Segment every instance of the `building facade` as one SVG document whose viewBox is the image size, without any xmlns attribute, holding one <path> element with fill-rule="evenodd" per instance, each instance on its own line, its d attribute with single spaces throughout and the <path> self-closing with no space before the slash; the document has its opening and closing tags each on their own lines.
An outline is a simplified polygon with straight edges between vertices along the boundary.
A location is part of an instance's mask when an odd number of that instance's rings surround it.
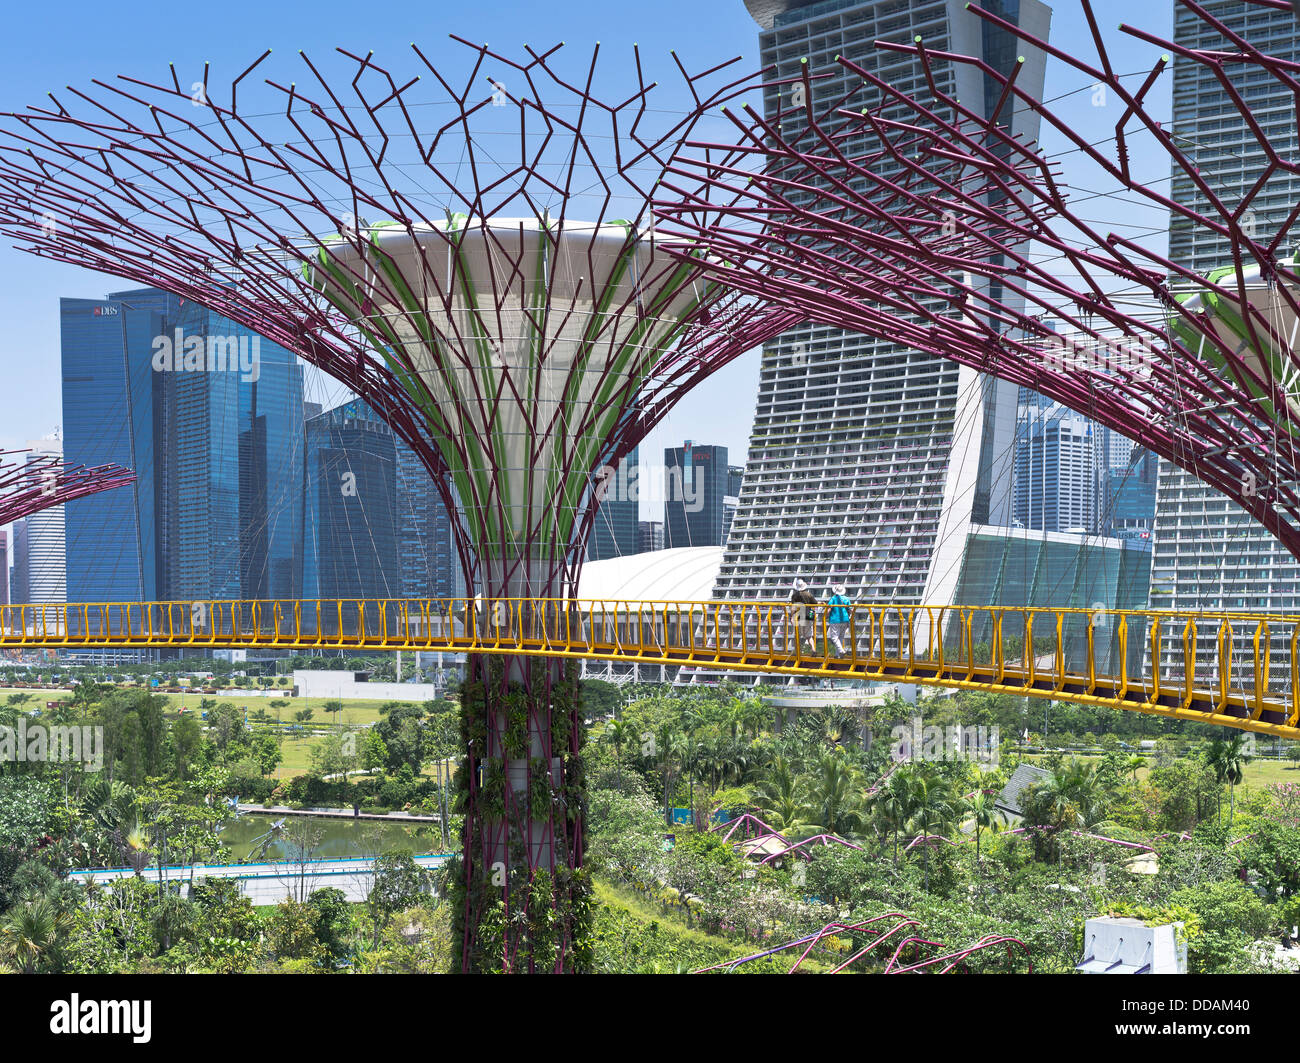
<svg viewBox="0 0 1300 1063">
<path fill-rule="evenodd" d="M 1098 467 L 1102 449 L 1096 436 L 1097 426 L 1082 415 L 1058 405 L 1044 406 L 1035 404 L 1027 408 L 1029 416 L 1022 418 L 1017 434 L 1014 488 L 1014 521 L 1016 526 L 1038 530 L 1083 533 L 1096 532 L 1098 524 L 1098 483 L 1103 470 Z"/>
<path fill-rule="evenodd" d="M 725 502 L 730 481 L 727 447 L 699 444 L 687 439 L 681 447 L 664 449 L 664 549 L 723 545 Z"/>
<path fill-rule="evenodd" d="M 354 400 L 312 417 L 306 424 L 303 522 L 303 585 L 307 598 L 447 598 L 464 596 L 464 580 L 454 547 L 451 520 L 433 482 L 416 455 L 364 401 Z"/>
<path fill-rule="evenodd" d="M 595 561 L 631 555 L 641 551 L 639 511 L 640 477 L 639 447 L 634 449 L 614 466 L 614 474 L 604 485 L 604 494 L 594 517 L 587 547 L 587 559 Z"/>
<path fill-rule="evenodd" d="M 66 530 L 64 506 L 60 504 L 31 514 L 25 519 L 27 599 L 33 604 L 60 604 L 67 601 Z M 28 443 L 28 448 L 35 453 L 63 454 L 62 440 L 48 438 Z"/>
<path fill-rule="evenodd" d="M 303 423 L 302 369 L 293 353 L 204 308 L 154 288 L 114 293 L 104 300 L 61 299 L 64 442 L 67 461 L 92 466 L 116 461 L 136 473 L 136 484 L 69 503 L 67 532 L 68 590 L 75 601 L 257 599 L 295 599 L 301 597 L 301 534 Z"/>
<path fill-rule="evenodd" d="M 842 581 L 855 601 L 951 602 L 970 525 L 1010 524 L 1012 462 L 1018 389 L 964 367 L 877 338 L 809 325 L 787 333 L 764 347 L 757 407 L 743 480 L 716 591 L 717 598 L 788 599 L 795 578 L 805 578 L 819 595 Z M 903 92 L 927 93 L 924 71 L 910 57 L 873 48 L 876 39 L 910 43 L 919 35 L 932 52 L 948 50 L 975 55 L 1006 72 L 1024 55 L 1017 86 L 1034 95 L 1043 85 L 1044 56 L 970 13 L 961 0 L 746 0 L 758 25 L 762 65 L 774 64 L 777 77 L 795 78 L 806 58 L 810 74 L 831 76 L 813 83 L 814 104 L 836 100 L 853 86 L 835 58 L 841 54 L 865 65 Z M 991 110 L 999 97 L 976 71 L 935 62 L 936 77 L 960 98 Z M 1045 39 L 1051 10 L 1037 0 L 990 0 L 983 6 Z M 1036 138 L 1038 119 L 1024 106 L 1007 112 L 1014 135 Z M 774 114 L 783 89 L 767 88 L 764 108 Z M 800 121 L 787 115 L 787 131 L 796 132 Z"/>
<path fill-rule="evenodd" d="M 1258 523 L 1233 502 L 1168 461 L 1160 461 L 1156 493 L 1151 606 L 1158 609 L 1300 610 L 1300 564 Z M 1202 177 L 1226 203 L 1237 203 L 1262 179 L 1269 163 L 1247 124 L 1229 104 L 1212 69 L 1174 55 L 1173 137 L 1193 159 Z M 1229 62 L 1221 70 L 1250 106 L 1251 115 L 1283 159 L 1300 153 L 1293 96 L 1278 83 Z M 1231 0 L 1203 0 L 1203 8 L 1268 53 L 1300 63 L 1300 40 L 1294 12 L 1242 5 Z M 1201 274 L 1231 264 L 1229 244 L 1208 229 L 1174 218 L 1170 227 L 1170 259 Z M 1245 223 L 1254 227 L 1257 241 L 1267 242 L 1300 202 L 1300 177 L 1275 171 L 1260 187 Z M 1188 10 L 1175 8 L 1175 42 L 1187 48 L 1221 50 L 1233 47 Z M 1170 194 L 1176 203 L 1202 206 L 1199 193 L 1190 179 L 1175 170 Z M 1215 653 L 1210 635 L 1201 652 Z"/>
</svg>

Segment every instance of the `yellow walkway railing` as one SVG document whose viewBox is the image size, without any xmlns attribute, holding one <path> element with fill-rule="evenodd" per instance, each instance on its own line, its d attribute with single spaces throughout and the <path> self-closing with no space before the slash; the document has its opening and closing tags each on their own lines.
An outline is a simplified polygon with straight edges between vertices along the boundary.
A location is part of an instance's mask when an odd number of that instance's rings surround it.
<svg viewBox="0 0 1300 1063">
<path fill-rule="evenodd" d="M 589 658 L 645 664 L 910 683 L 1012 694 L 1159 714 L 1300 739 L 1300 615 L 998 607 L 857 605 L 850 608 L 848 623 L 832 625 L 827 606 L 816 607 L 808 619 L 789 603 L 722 601 L 416 600 L 229 601 L 0 606 L 0 650 L 25 647 L 415 650 Z"/>
</svg>

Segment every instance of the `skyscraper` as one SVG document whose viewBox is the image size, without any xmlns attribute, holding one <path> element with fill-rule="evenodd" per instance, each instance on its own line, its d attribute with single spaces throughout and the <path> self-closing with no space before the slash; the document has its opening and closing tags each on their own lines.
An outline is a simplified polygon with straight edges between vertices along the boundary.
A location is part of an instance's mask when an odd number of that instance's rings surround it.
<svg viewBox="0 0 1300 1063">
<path fill-rule="evenodd" d="M 1166 460 L 1159 464 L 1155 519 L 1151 602 L 1152 608 L 1295 610 L 1300 607 L 1300 564 L 1258 523 L 1227 498 Z M 1260 181 L 1272 163 L 1260 150 L 1250 127 L 1225 105 L 1215 67 L 1190 62 L 1175 53 L 1172 132 L 1175 142 L 1193 158 L 1201 177 L 1226 204 L 1237 204 Z M 1221 72 L 1249 104 L 1251 116 L 1284 159 L 1300 153 L 1294 97 L 1283 85 L 1244 66 L 1224 63 Z M 1293 62 L 1300 61 L 1300 36 L 1294 11 L 1243 5 L 1235 0 L 1203 0 L 1201 7 L 1268 53 Z M 1275 169 L 1260 188 L 1242 224 L 1254 228 L 1257 240 L 1266 243 L 1300 202 L 1300 178 Z M 1193 226 L 1180 216 L 1170 226 L 1170 259 L 1201 274 L 1232 264 L 1228 243 L 1204 226 Z M 1175 42 L 1187 48 L 1232 51 L 1234 46 L 1190 11 L 1175 7 Z M 1191 179 L 1174 169 L 1171 197 L 1180 204 L 1204 205 Z"/>
<path fill-rule="evenodd" d="M 728 492 L 730 470 L 727 447 L 699 444 L 687 439 L 682 447 L 666 448 L 664 454 L 664 545 L 665 549 L 721 545 L 724 540 L 724 500 Z"/>
<path fill-rule="evenodd" d="M 165 458 L 156 444 L 161 416 L 161 377 L 151 366 L 153 338 L 164 333 L 166 315 L 176 310 L 180 300 L 166 292 L 154 289 L 121 294 L 104 300 L 60 299 L 63 427 L 64 452 L 69 461 L 90 467 L 115 462 L 134 471 L 137 480 L 128 486 L 69 502 L 66 509 L 68 593 L 72 601 L 158 600 L 166 596 L 160 572 L 157 463 Z"/>
<path fill-rule="evenodd" d="M 365 403 L 353 402 L 333 409 L 307 421 L 305 454 L 304 557 L 304 593 L 307 598 L 393 598 L 402 596 L 401 568 L 398 557 L 397 456 L 394 437 L 387 424 L 372 416 Z"/>
<path fill-rule="evenodd" d="M 1014 514 L 1017 526 L 1042 531 L 1091 533 L 1097 531 L 1097 493 L 1099 474 L 1098 461 L 1100 450 L 1094 435 L 1098 427 L 1082 415 L 1058 405 L 1045 407 L 1029 406 L 1031 416 L 1023 420 L 1017 435 L 1016 452 Z"/>
<path fill-rule="evenodd" d="M 464 596 L 464 581 L 453 544 L 451 520 L 431 478 L 409 446 L 364 401 L 354 400 L 311 418 L 306 424 L 303 586 L 307 598 L 443 598 Z"/>
<path fill-rule="evenodd" d="M 26 569 L 28 600 L 33 604 L 59 604 L 67 601 L 67 595 L 64 505 L 50 507 L 30 515 L 25 519 L 26 533 Z M 63 454 L 61 440 L 48 438 L 28 443 L 28 448 L 37 453 Z"/>
<path fill-rule="evenodd" d="M 605 485 L 605 492 L 593 520 L 593 525 L 587 548 L 587 559 L 600 560 L 640 553 L 639 506 L 640 471 L 639 448 L 634 448 L 615 468 L 615 473 Z"/>
<path fill-rule="evenodd" d="M 10 571 L 10 590 L 11 602 L 15 604 L 27 604 L 31 602 L 28 578 L 28 545 L 26 519 L 20 519 L 12 524 L 13 538 L 13 559 Z"/>
<path fill-rule="evenodd" d="M 1017 388 L 936 357 L 842 330 L 811 326 L 788 332 L 764 348 L 756 416 L 750 440 L 745 478 L 719 577 L 717 598 L 786 598 L 797 576 L 814 583 L 819 594 L 831 581 L 844 581 L 855 600 L 951 602 L 971 524 L 1009 524 L 1011 470 L 1016 418 Z M 760 27 L 760 59 L 780 78 L 795 78 L 806 58 L 810 74 L 830 76 L 813 84 L 814 110 L 839 98 L 855 85 L 834 59 L 841 54 L 868 67 L 903 93 L 928 94 L 923 70 L 908 56 L 873 49 L 875 39 L 908 42 L 920 35 L 931 53 L 946 50 L 975 55 L 1004 73 L 1025 55 L 1016 86 L 1033 95 L 1041 91 L 1045 56 L 967 11 L 963 0 L 746 0 Z M 990 113 L 1000 97 L 973 68 L 934 63 L 944 89 Z M 1038 0 L 987 0 L 983 7 L 1045 39 L 1051 10 Z M 1013 135 L 1036 138 L 1039 121 L 1026 107 L 1004 107 Z M 771 118 L 784 90 L 766 89 L 765 108 Z M 801 119 L 787 114 L 786 132 L 797 132 Z"/>
<path fill-rule="evenodd" d="M 131 487 L 76 501 L 68 506 L 68 583 L 74 601 L 299 598 L 301 591 L 302 430 L 303 426 L 302 370 L 293 354 L 219 315 L 155 288 L 114 293 L 104 300 L 61 299 L 65 455 L 70 462 L 94 466 L 113 460 L 135 471 L 138 480 Z"/>
</svg>

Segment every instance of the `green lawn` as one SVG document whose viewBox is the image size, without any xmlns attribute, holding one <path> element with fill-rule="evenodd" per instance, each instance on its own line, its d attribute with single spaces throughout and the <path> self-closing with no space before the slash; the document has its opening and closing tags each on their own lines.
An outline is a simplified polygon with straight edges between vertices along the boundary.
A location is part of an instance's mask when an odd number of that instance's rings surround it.
<svg viewBox="0 0 1300 1063">
<path fill-rule="evenodd" d="M 1249 761 L 1244 767 L 1242 787 L 1262 787 L 1278 783 L 1292 782 L 1300 783 L 1300 766 L 1285 760 L 1256 758 Z M 1155 757 L 1147 757 L 1148 765 L 1138 770 L 1137 776 L 1139 780 L 1145 782 L 1155 761 Z M 1028 763 L 1036 763 L 1042 760 L 1043 754 L 1027 754 L 1022 759 Z M 1079 759 L 1086 762 L 1100 760 L 1098 756 L 1080 755 Z M 1068 760 L 1072 754 L 1066 754 Z"/>
</svg>

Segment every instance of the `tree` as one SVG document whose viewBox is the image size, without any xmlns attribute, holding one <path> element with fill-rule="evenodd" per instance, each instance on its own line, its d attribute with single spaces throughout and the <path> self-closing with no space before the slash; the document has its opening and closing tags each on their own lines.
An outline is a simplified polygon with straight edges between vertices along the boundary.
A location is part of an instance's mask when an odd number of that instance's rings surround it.
<svg viewBox="0 0 1300 1063">
<path fill-rule="evenodd" d="M 817 824 L 826 832 L 839 835 L 857 834 L 864 828 L 867 818 L 864 804 L 860 796 L 863 790 L 859 774 L 842 754 L 826 753 L 819 758 L 808 792 L 809 811 Z"/>
<path fill-rule="evenodd" d="M 428 872 L 417 864 L 410 850 L 398 849 L 380 855 L 374 862 L 374 882 L 365 902 L 374 922 L 374 946 L 378 946 L 380 932 L 393 914 L 417 906 L 431 890 L 432 885 Z"/>
<path fill-rule="evenodd" d="M 326 951 L 318 939 L 317 926 L 321 911 L 313 905 L 286 897 L 277 905 L 266 923 L 266 943 L 273 956 L 279 961 L 292 960 L 307 961 L 312 966 L 318 966 L 326 960 Z"/>
<path fill-rule="evenodd" d="M 1245 766 L 1250 759 L 1245 753 L 1245 734 L 1237 730 L 1228 740 L 1217 738 L 1211 742 L 1207 757 L 1207 761 L 1217 781 L 1221 784 L 1226 781 L 1230 788 L 1230 811 L 1228 828 L 1231 829 L 1234 811 L 1235 786 L 1242 781 Z"/>
<path fill-rule="evenodd" d="M 980 859 L 980 841 L 982 829 L 996 830 L 1005 817 L 1003 812 L 995 805 L 996 796 L 993 791 L 979 790 L 966 799 L 966 811 L 971 815 L 975 832 L 975 861 L 977 880 L 981 877 Z"/>
<path fill-rule="evenodd" d="M 770 765 L 765 778 L 759 785 L 756 794 L 760 810 L 773 827 L 783 831 L 802 826 L 807 820 L 808 798 L 801 780 L 785 757 L 777 756 Z"/>
<path fill-rule="evenodd" d="M 70 918 L 60 912 L 44 897 L 15 906 L 0 922 L 0 955 L 14 962 L 22 973 L 33 973 L 49 966 L 64 934 L 70 926 Z"/>
<path fill-rule="evenodd" d="M 316 911 L 315 934 L 329 964 L 334 967 L 347 960 L 351 954 L 351 936 L 353 928 L 352 907 L 341 890 L 333 887 L 327 887 L 312 891 L 308 902 Z"/>
<path fill-rule="evenodd" d="M 343 701 L 337 699 L 326 701 L 323 706 L 323 711 L 329 714 L 335 714 L 341 712 L 344 707 Z"/>
<path fill-rule="evenodd" d="M 671 722 L 664 722 L 655 734 L 655 749 L 663 784 L 664 818 L 666 823 L 672 823 L 672 796 L 675 771 L 680 763 L 686 747 L 684 737 Z"/>
<path fill-rule="evenodd" d="M 878 790 L 872 804 L 878 825 L 885 833 L 893 834 L 893 861 L 896 867 L 898 860 L 898 850 L 899 834 L 905 827 L 911 808 L 911 797 L 908 782 L 908 769 L 902 769 L 894 772 L 886 782 L 885 786 Z"/>
<path fill-rule="evenodd" d="M 913 828 L 917 830 L 922 839 L 924 871 L 924 887 L 928 892 L 930 877 L 929 854 L 930 848 L 929 838 L 933 835 L 943 835 L 956 823 L 958 812 L 956 804 L 952 799 L 951 786 L 931 768 L 916 765 L 908 778 L 908 802 L 910 806 Z"/>
<path fill-rule="evenodd" d="M 635 746 L 639 739 L 634 727 L 625 720 L 614 720 L 607 724 L 602 737 L 605 742 L 614 747 L 618 782 L 618 786 L 622 788 L 623 778 L 623 750 L 629 745 Z"/>
<path fill-rule="evenodd" d="M 419 774 L 430 752 L 431 736 L 423 722 L 426 714 L 422 706 L 407 703 L 391 702 L 381 706 L 381 717 L 371 728 L 381 739 L 387 752 L 386 768 L 394 773 L 404 765 L 408 766 L 413 774 Z"/>
</svg>

